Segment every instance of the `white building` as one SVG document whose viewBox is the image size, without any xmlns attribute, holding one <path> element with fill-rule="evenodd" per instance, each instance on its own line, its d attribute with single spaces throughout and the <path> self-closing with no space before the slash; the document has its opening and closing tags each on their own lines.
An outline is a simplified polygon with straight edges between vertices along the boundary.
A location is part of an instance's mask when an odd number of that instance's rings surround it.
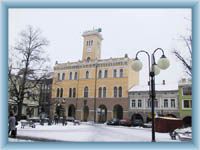
<svg viewBox="0 0 200 150">
<path fill-rule="evenodd" d="M 155 108 L 155 115 L 162 116 L 166 116 L 179 117 L 179 110 L 178 91 L 178 83 L 176 84 L 165 84 L 165 80 L 164 79 L 162 84 L 157 84 L 155 85 L 156 97 L 154 104 Z M 133 87 L 129 90 L 129 116 L 132 120 L 137 119 L 141 119 L 145 122 L 148 122 L 151 118 L 151 101 L 149 97 L 149 86 L 148 84 L 146 85 L 137 85 Z"/>
</svg>

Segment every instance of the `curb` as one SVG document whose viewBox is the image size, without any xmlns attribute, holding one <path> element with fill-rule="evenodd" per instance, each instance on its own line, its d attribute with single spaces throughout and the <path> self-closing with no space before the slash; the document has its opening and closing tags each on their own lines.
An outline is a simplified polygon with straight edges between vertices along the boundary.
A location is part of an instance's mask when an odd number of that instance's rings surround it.
<svg viewBox="0 0 200 150">
<path fill-rule="evenodd" d="M 37 137 L 23 136 L 20 135 L 19 137 L 17 134 L 16 139 L 29 140 L 37 142 L 41 142 L 39 141 L 44 142 L 65 142 L 67 141 L 58 140 L 43 138 Z"/>
</svg>

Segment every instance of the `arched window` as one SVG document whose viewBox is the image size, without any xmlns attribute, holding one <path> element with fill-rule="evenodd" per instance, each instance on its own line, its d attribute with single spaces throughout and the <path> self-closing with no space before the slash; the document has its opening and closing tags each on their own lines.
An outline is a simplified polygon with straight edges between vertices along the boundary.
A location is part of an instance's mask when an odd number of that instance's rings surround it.
<svg viewBox="0 0 200 150">
<path fill-rule="evenodd" d="M 123 69 L 120 69 L 120 77 L 123 77 Z"/>
<path fill-rule="evenodd" d="M 90 61 L 90 57 L 87 57 L 87 62 L 89 62 Z"/>
<path fill-rule="evenodd" d="M 78 75 L 76 71 L 74 77 L 74 80 L 77 80 L 78 79 Z"/>
<path fill-rule="evenodd" d="M 63 97 L 63 88 L 61 88 L 60 95 L 60 97 Z"/>
<path fill-rule="evenodd" d="M 122 87 L 119 87 L 119 97 L 122 97 Z"/>
<path fill-rule="evenodd" d="M 73 96 L 75 99 L 76 95 L 76 88 L 73 88 Z"/>
<path fill-rule="evenodd" d="M 104 78 L 107 78 L 108 74 L 108 70 L 105 70 L 104 74 Z"/>
<path fill-rule="evenodd" d="M 85 87 L 84 90 L 84 97 L 88 97 L 88 87 Z"/>
<path fill-rule="evenodd" d="M 89 71 L 86 71 L 86 79 L 90 78 L 89 77 Z"/>
<path fill-rule="evenodd" d="M 63 73 L 62 76 L 62 80 L 65 80 L 65 73 Z"/>
<path fill-rule="evenodd" d="M 56 94 L 58 98 L 59 96 L 59 88 L 57 88 L 57 94 Z"/>
<path fill-rule="evenodd" d="M 113 71 L 113 77 L 117 77 L 117 70 L 115 68 Z"/>
<path fill-rule="evenodd" d="M 100 86 L 98 93 L 99 98 L 103 97 L 102 96 L 102 88 Z"/>
<path fill-rule="evenodd" d="M 69 88 L 69 97 L 72 97 L 72 88 Z"/>
<path fill-rule="evenodd" d="M 58 73 L 57 79 L 60 80 L 60 73 Z"/>
<path fill-rule="evenodd" d="M 106 87 L 104 87 L 103 90 L 103 97 L 106 97 Z"/>
<path fill-rule="evenodd" d="M 91 45 L 93 45 L 93 40 L 91 40 Z"/>
<path fill-rule="evenodd" d="M 102 78 L 102 71 L 100 69 L 99 72 L 98 77 L 101 78 Z"/>
<path fill-rule="evenodd" d="M 114 87 L 114 97 L 117 97 L 117 87 Z"/>
<path fill-rule="evenodd" d="M 70 80 L 72 80 L 72 72 L 70 72 L 69 79 Z"/>
</svg>

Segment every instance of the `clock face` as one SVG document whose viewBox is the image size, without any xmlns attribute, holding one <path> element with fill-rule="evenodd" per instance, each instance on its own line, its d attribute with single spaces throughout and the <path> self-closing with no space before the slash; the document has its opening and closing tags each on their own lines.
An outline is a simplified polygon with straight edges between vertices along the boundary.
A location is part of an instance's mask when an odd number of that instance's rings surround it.
<svg viewBox="0 0 200 150">
<path fill-rule="evenodd" d="M 88 47 L 87 50 L 87 52 L 91 52 L 91 47 Z"/>
</svg>

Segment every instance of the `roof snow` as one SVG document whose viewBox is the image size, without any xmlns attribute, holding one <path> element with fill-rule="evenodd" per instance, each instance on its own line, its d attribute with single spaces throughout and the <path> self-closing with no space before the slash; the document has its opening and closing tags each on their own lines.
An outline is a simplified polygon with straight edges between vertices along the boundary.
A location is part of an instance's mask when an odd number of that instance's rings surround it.
<svg viewBox="0 0 200 150">
<path fill-rule="evenodd" d="M 155 90 L 158 91 L 174 91 L 178 90 L 178 84 L 156 84 L 155 86 Z M 138 92 L 145 91 L 149 91 L 149 85 L 137 85 L 133 86 L 130 90 L 129 88 L 129 92 L 133 92 L 140 91 Z"/>
</svg>

